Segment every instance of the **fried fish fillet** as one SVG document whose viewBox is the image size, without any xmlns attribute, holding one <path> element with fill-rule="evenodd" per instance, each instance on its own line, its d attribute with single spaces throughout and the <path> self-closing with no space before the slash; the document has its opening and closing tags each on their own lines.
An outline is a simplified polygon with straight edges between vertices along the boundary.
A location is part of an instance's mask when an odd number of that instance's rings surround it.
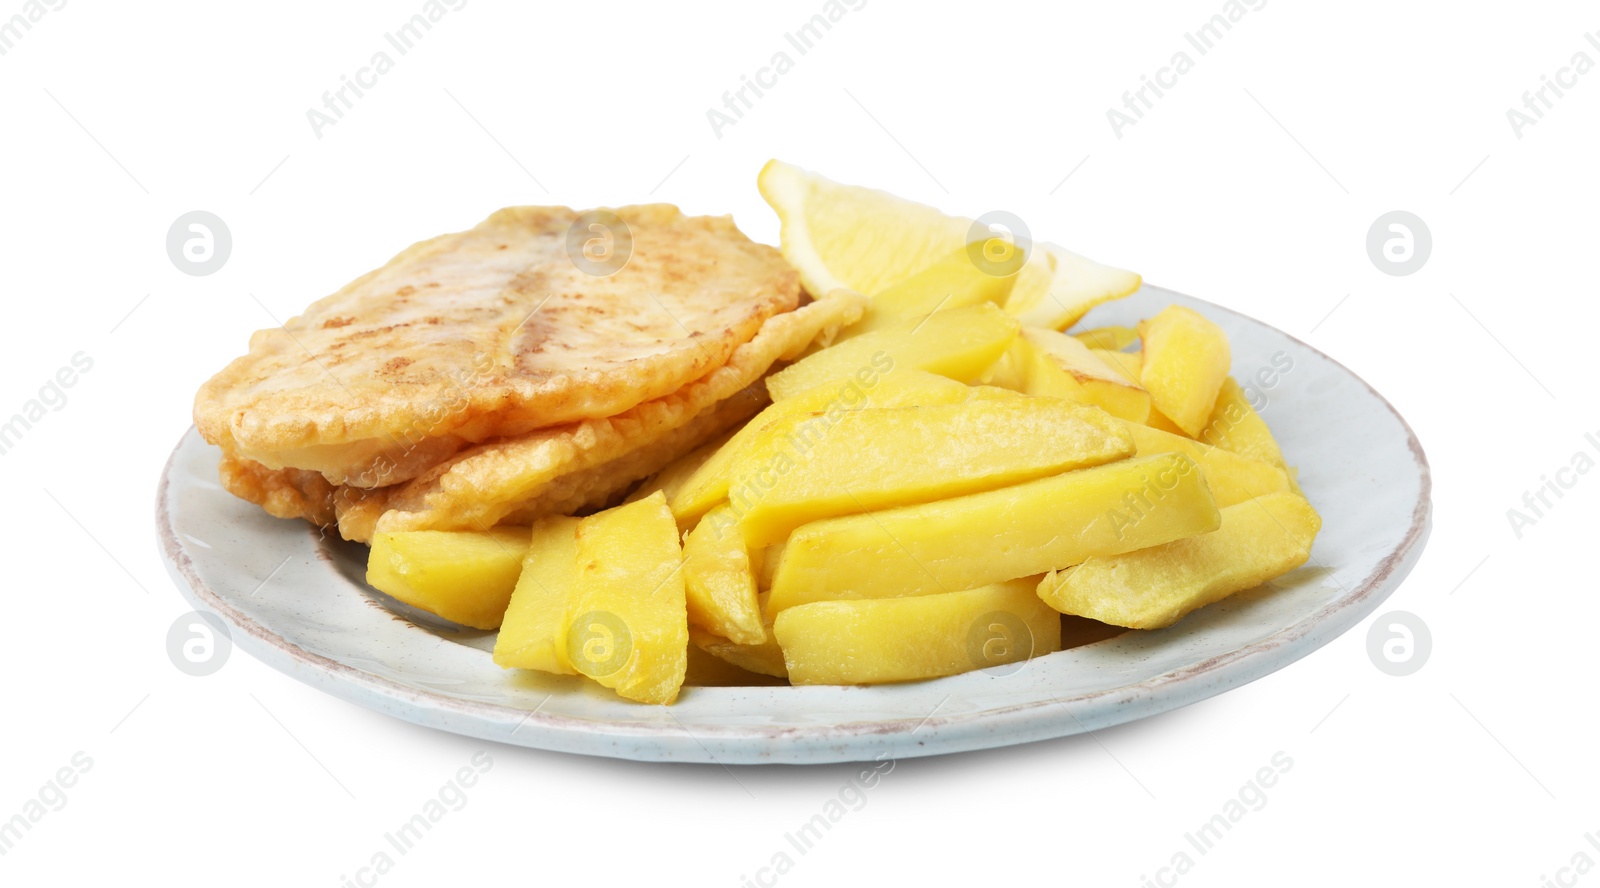
<svg viewBox="0 0 1600 888">
<path fill-rule="evenodd" d="M 616 208 L 622 225 L 605 228 L 564 207 L 523 207 L 501 210 L 473 229 L 418 243 L 282 326 L 253 334 L 249 351 L 201 387 L 193 407 L 197 428 L 237 464 L 318 472 L 332 485 L 372 489 L 415 478 L 474 443 L 568 423 L 616 415 L 672 393 L 721 366 L 772 317 L 797 307 L 799 280 L 775 249 L 749 241 L 727 217 L 687 217 L 669 204 Z M 568 251 L 606 237 L 619 259 L 632 244 L 625 265 L 610 275 L 586 272 Z M 282 497 L 297 486 L 259 480 Z"/>
<path fill-rule="evenodd" d="M 727 363 L 670 395 L 642 403 L 616 416 L 587 420 L 478 445 L 453 457 L 410 482 L 374 490 L 330 485 L 320 474 L 292 469 L 272 470 L 225 451 L 222 476 L 226 488 L 281 517 L 301 517 L 322 525 L 338 524 L 342 537 L 367 542 L 376 530 L 475 529 L 502 523 L 526 523 L 548 514 L 566 514 L 606 504 L 634 482 L 657 471 L 696 446 L 754 415 L 766 401 L 760 380 L 776 361 L 794 359 L 816 339 L 829 340 L 839 329 L 859 319 L 867 301 L 858 294 L 840 290 L 795 311 L 767 320 L 755 338 L 734 350 Z"/>
</svg>

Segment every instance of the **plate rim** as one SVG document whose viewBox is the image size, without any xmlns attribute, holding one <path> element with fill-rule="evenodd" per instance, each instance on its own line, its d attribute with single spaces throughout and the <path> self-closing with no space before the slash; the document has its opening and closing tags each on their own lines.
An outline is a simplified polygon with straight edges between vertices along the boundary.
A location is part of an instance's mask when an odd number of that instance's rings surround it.
<svg viewBox="0 0 1600 888">
<path fill-rule="evenodd" d="M 413 723 L 517 745 L 629 759 L 718 763 L 817 763 L 868 760 L 845 747 L 829 756 L 826 745 L 864 736 L 889 737 L 930 726 L 960 733 L 944 742 L 897 751 L 896 757 L 950 753 L 1073 735 L 1182 708 L 1277 671 L 1321 648 L 1372 612 L 1403 581 L 1417 561 L 1431 531 L 1432 471 L 1421 442 L 1403 415 L 1370 383 L 1339 361 L 1293 335 L 1243 312 L 1147 283 L 1140 288 L 1171 293 L 1270 330 L 1321 357 L 1360 384 L 1399 423 L 1418 474 L 1419 491 L 1406 534 L 1360 583 L 1307 617 L 1247 645 L 1131 684 L 1079 694 L 921 719 L 866 720 L 808 725 L 698 725 L 690 739 L 775 743 L 799 741 L 810 753 L 786 758 L 769 747 L 758 755 L 720 758 L 698 743 L 707 758 L 674 754 L 669 743 L 627 755 L 613 749 L 522 743 L 490 731 L 476 734 L 460 724 L 444 725 L 412 716 L 423 714 L 385 708 L 377 710 Z M 376 710 L 372 703 L 340 687 L 345 684 L 412 707 L 453 712 L 483 723 L 537 724 L 541 731 L 523 735 L 536 742 L 543 735 L 578 735 L 592 740 L 634 738 L 668 741 L 658 724 L 588 719 L 461 698 L 406 685 L 302 648 L 231 606 L 201 579 L 172 522 L 168 505 L 172 471 L 193 425 L 179 438 L 163 467 L 157 487 L 155 515 L 160 553 L 175 584 L 188 600 L 217 614 L 235 631 L 241 630 L 253 640 L 249 653 L 274 669 L 348 701 Z M 1142 698 L 1159 704 L 1132 719 L 1081 718 L 1066 708 L 1069 719 L 1000 743 L 972 742 L 972 730 L 1006 725 L 1050 706 L 1089 703 L 1114 704 Z M 1167 685 L 1190 689 L 1163 699 L 1154 695 Z M 1323 637 L 1317 644 L 1294 645 L 1309 636 Z"/>
</svg>

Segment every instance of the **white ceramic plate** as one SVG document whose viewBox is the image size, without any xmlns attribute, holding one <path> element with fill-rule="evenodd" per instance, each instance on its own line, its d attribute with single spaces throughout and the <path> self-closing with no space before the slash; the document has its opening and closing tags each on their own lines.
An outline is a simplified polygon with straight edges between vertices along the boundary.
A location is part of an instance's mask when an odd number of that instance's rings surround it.
<svg viewBox="0 0 1600 888">
<path fill-rule="evenodd" d="M 503 671 L 490 660 L 493 634 L 457 629 L 375 592 L 363 583 L 365 547 L 327 539 L 303 522 L 274 519 L 222 490 L 217 481 L 218 452 L 190 430 L 178 444 L 161 478 L 157 522 L 162 554 L 179 589 L 200 609 L 216 613 L 229 626 L 234 645 L 293 677 L 345 699 L 415 723 L 489 740 L 560 751 L 643 760 L 737 763 L 816 763 L 937 754 L 1016 744 L 1093 730 L 1176 709 L 1254 680 L 1299 659 L 1358 623 L 1396 588 L 1418 559 L 1429 529 L 1430 477 L 1423 451 L 1408 426 L 1382 397 L 1341 365 L 1282 332 L 1215 305 L 1149 286 L 1134 296 L 1094 311 L 1092 324 L 1131 323 L 1173 302 L 1193 306 L 1221 325 L 1232 339 L 1235 377 L 1265 400 L 1259 405 L 1325 522 L 1308 565 L 1260 590 L 1202 609 L 1168 630 L 1131 633 L 1015 665 L 917 683 L 854 687 L 687 688 L 671 708 L 632 704 L 579 679 Z M 1261 385 L 1257 372 L 1277 368 L 1274 385 Z"/>
</svg>

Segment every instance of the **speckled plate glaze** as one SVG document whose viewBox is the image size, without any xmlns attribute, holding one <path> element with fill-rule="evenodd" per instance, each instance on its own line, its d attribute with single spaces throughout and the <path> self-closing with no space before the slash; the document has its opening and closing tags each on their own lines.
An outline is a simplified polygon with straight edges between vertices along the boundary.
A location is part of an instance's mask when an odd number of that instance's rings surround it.
<svg viewBox="0 0 1600 888">
<path fill-rule="evenodd" d="M 917 683 L 869 687 L 686 688 L 672 708 L 631 704 L 579 679 L 504 672 L 490 661 L 493 634 L 463 631 L 407 608 L 364 585 L 364 547 L 327 539 L 301 522 L 275 519 L 226 493 L 217 482 L 218 452 L 191 430 L 180 440 L 161 478 L 156 514 L 160 547 L 176 585 L 197 608 L 216 613 L 229 625 L 234 645 L 281 671 L 341 698 L 408 721 L 473 737 L 550 750 L 640 760 L 733 763 L 819 763 L 959 752 L 1053 738 L 1120 724 L 1197 702 L 1281 669 L 1355 626 L 1397 587 L 1419 558 L 1429 529 L 1430 476 L 1422 448 L 1402 418 L 1380 395 L 1340 364 L 1286 334 L 1218 306 L 1148 285 L 1132 297 L 1094 311 L 1091 324 L 1132 323 L 1173 302 L 1196 308 L 1221 325 L 1232 339 L 1235 376 L 1265 399 L 1260 406 L 1325 523 L 1309 564 L 1267 587 L 1201 610 L 1168 630 L 1129 633 L 1012 666 Z M 1256 374 L 1277 369 L 1270 388 Z"/>
</svg>

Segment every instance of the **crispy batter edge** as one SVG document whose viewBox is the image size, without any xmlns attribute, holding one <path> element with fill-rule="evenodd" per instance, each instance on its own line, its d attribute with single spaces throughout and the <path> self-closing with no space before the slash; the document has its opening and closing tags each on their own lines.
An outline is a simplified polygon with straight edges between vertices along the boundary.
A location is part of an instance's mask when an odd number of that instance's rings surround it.
<svg viewBox="0 0 1600 888">
<path fill-rule="evenodd" d="M 842 292 L 771 320 L 762 334 L 737 350 L 734 361 L 692 384 L 732 393 L 708 404 L 677 428 L 633 446 L 623 446 L 606 459 L 595 459 L 593 447 L 601 439 L 597 426 L 629 443 L 639 440 L 614 427 L 615 422 L 642 423 L 641 414 L 669 410 L 661 402 L 685 396 L 685 391 L 641 406 L 627 420 L 620 416 L 571 425 L 555 436 L 547 430 L 526 437 L 548 439 L 543 446 L 571 446 L 566 458 L 590 464 L 555 474 L 519 501 L 505 506 L 501 516 L 523 521 L 546 514 L 567 513 L 603 505 L 634 482 L 653 473 L 688 451 L 754 415 L 766 402 L 764 389 L 749 391 L 774 362 L 795 359 L 813 339 L 829 337 L 861 316 L 866 300 L 857 294 Z M 282 518 L 301 518 L 324 527 L 337 526 L 343 538 L 367 543 L 408 484 L 368 490 L 334 485 L 315 472 L 293 469 L 275 470 L 225 451 L 218 468 L 224 488 Z M 423 501 L 423 512 L 396 512 L 390 522 L 425 522 L 428 511 L 432 505 Z M 589 458 L 575 442 L 581 437 L 590 444 Z M 404 529 L 386 525 L 383 530 Z"/>
</svg>

